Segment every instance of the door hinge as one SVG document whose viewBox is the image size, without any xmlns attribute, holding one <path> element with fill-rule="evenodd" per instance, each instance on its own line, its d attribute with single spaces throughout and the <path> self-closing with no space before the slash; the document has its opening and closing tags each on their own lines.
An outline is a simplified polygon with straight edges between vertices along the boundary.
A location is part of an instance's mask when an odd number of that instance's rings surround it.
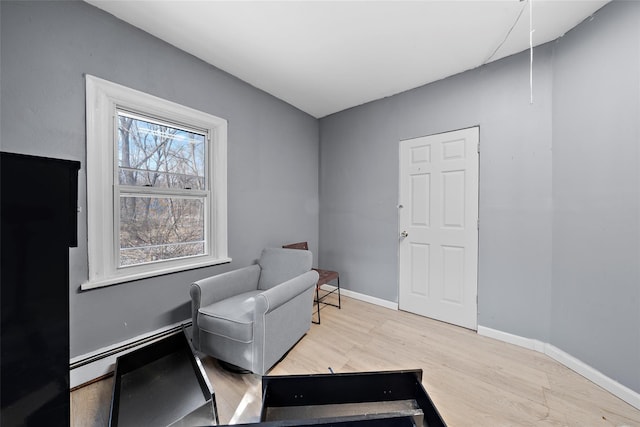
<svg viewBox="0 0 640 427">
<path fill-rule="evenodd" d="M 480 153 L 480 142 L 478 142 L 477 147 L 477 152 Z"/>
<path fill-rule="evenodd" d="M 480 222 L 479 217 L 477 220 L 477 228 L 479 231 Z"/>
</svg>

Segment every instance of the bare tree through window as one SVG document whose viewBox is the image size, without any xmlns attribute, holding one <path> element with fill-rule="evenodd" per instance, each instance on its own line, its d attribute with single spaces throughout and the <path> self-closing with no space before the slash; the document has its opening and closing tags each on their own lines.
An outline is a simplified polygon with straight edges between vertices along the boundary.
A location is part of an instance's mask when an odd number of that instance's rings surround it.
<svg viewBox="0 0 640 427">
<path fill-rule="evenodd" d="M 202 193 L 207 190 L 206 171 L 206 134 L 124 112 L 118 111 L 118 178 L 120 186 L 119 209 L 120 266 L 126 266 L 205 254 L 206 249 L 205 240 L 205 198 Z"/>
</svg>

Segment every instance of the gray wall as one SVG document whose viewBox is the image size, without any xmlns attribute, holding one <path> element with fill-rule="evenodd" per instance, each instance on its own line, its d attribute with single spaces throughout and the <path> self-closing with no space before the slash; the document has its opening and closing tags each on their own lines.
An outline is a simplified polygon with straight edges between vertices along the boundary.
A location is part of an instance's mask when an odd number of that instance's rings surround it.
<svg viewBox="0 0 640 427">
<path fill-rule="evenodd" d="M 307 239 L 315 252 L 318 244 L 318 203 L 319 127 L 316 119 L 261 91 L 83 2 L 11 2 L 1 1 L 1 148 L 5 151 L 63 158 L 81 161 L 79 203 L 79 247 L 71 249 L 70 318 L 71 357 L 76 356 L 190 318 L 188 287 L 193 280 L 252 263 L 258 257 L 262 248 Z M 223 266 L 205 268 L 79 293 L 79 285 L 87 280 L 85 132 L 85 72 L 228 119 L 228 219 L 229 253 L 234 262 Z"/>
<path fill-rule="evenodd" d="M 512 333 L 546 340 L 548 336 L 549 298 L 551 275 L 551 73 L 552 47 L 548 45 L 536 50 L 535 82 L 535 104 L 530 104 L 528 55 L 519 55 L 395 96 L 321 119 L 320 244 L 320 261 L 323 268 L 334 268 L 341 272 L 341 283 L 345 288 L 389 301 L 398 301 L 398 222 L 396 206 L 398 202 L 398 157 L 400 140 L 478 125 L 480 129 L 480 215 L 479 282 L 480 324 L 502 330 L 505 324 Z"/>
<path fill-rule="evenodd" d="M 350 290 L 396 302 L 398 291 L 398 226 L 396 209 L 398 189 L 398 140 L 479 125 L 481 142 L 480 165 L 479 306 L 478 325 L 550 343 L 585 362 L 633 390 L 640 392 L 640 211 L 639 88 L 640 70 L 640 2 L 614 2 L 558 41 L 534 49 L 534 104 L 529 104 L 529 57 L 528 52 L 401 94 L 326 117 L 321 122 L 320 237 L 320 265 L 341 271 L 341 284 Z"/>
<path fill-rule="evenodd" d="M 553 172 L 553 274 L 551 330 L 550 342 L 636 391 L 640 392 L 640 69 L 640 2 L 621 2 L 604 8 L 594 19 L 566 35 L 557 46 L 554 77 Z"/>
</svg>

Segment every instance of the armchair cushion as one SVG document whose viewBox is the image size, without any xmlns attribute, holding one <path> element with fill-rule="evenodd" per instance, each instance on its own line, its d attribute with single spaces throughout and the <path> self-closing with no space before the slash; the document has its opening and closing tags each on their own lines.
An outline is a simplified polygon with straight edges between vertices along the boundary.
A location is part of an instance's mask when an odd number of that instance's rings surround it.
<svg viewBox="0 0 640 427">
<path fill-rule="evenodd" d="M 198 325 L 200 329 L 209 333 L 223 336 L 240 342 L 247 343 L 253 341 L 253 327 L 255 303 L 256 303 L 255 296 L 261 292 L 255 291 L 243 293 L 209 305 L 201 308 L 198 314 Z"/>
</svg>

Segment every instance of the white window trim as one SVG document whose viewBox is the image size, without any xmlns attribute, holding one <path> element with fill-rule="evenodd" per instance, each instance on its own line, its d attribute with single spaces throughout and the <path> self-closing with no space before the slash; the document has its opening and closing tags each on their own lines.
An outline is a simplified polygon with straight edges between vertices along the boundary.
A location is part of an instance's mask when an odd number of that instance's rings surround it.
<svg viewBox="0 0 640 427">
<path fill-rule="evenodd" d="M 88 281 L 81 285 L 81 290 L 86 290 L 190 269 L 230 262 L 227 249 L 227 121 L 212 115 L 86 74 L 87 175 L 87 220 L 89 275 Z M 210 250 L 207 255 L 118 268 L 117 263 L 117 217 L 114 211 L 114 201 L 115 121 L 114 117 L 117 107 L 129 109 L 208 131 L 209 136 L 208 159 L 213 176 L 209 175 L 211 198 L 207 231 L 211 241 Z"/>
</svg>

